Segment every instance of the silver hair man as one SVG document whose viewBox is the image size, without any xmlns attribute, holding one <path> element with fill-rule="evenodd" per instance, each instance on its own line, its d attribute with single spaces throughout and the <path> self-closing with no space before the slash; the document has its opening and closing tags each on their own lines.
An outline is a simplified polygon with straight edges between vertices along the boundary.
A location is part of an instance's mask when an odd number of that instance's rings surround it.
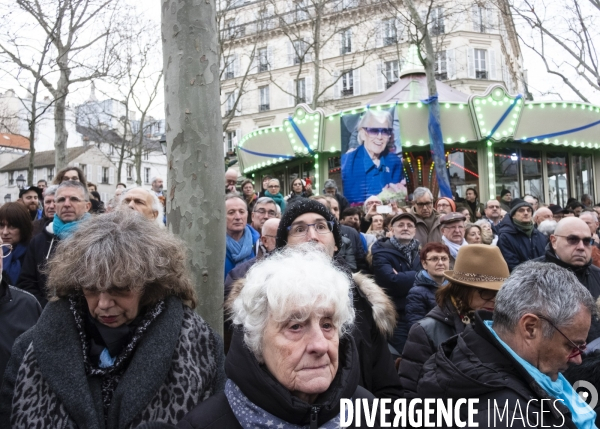
<svg viewBox="0 0 600 429">
<path fill-rule="evenodd" d="M 413 194 L 413 198 L 415 201 L 420 198 L 424 196 L 429 196 L 433 201 L 433 195 L 429 189 L 425 187 L 419 187 L 414 190 Z"/>
<path fill-rule="evenodd" d="M 262 260 L 252 267 L 245 278 L 245 284 L 239 295 L 233 299 L 230 306 L 231 318 L 234 324 L 244 326 L 244 341 L 259 362 L 263 362 L 263 335 L 269 319 L 282 323 L 293 319 L 301 322 L 309 318 L 314 313 L 333 312 L 331 318 L 341 337 L 349 332 L 355 316 L 353 305 L 350 278 L 334 265 L 333 260 L 311 243 L 307 243 L 302 245 L 287 247 L 282 251 Z"/>
<path fill-rule="evenodd" d="M 547 237 L 548 237 L 553 234 L 556 228 L 558 223 L 553 219 L 548 219 L 550 220 L 545 220 L 540 223 L 538 227 L 538 231 Z"/>
<path fill-rule="evenodd" d="M 135 188 L 124 189 L 119 198 L 118 202 L 118 206 L 121 206 L 121 204 L 126 197 L 127 194 L 135 190 L 138 191 L 142 191 L 152 198 L 151 208 L 153 212 L 158 213 L 154 220 L 155 223 L 161 227 L 164 227 L 163 218 L 164 220 L 164 209 L 162 204 L 155 193 L 149 190 L 142 187 L 133 187 Z"/>
<path fill-rule="evenodd" d="M 43 197 L 49 196 L 51 195 L 55 195 L 59 185 L 52 185 L 43 190 Z"/>
<path fill-rule="evenodd" d="M 592 317 L 596 316 L 597 310 L 593 297 L 572 272 L 555 264 L 551 264 L 529 261 L 517 267 L 503 285 L 496 297 L 493 319 L 494 323 L 494 328 L 499 334 L 513 332 L 522 317 L 529 313 L 538 316 L 542 316 L 559 328 L 569 325 L 576 315 L 584 308 L 588 310 Z M 545 338 L 551 338 L 556 330 L 547 322 L 542 331 Z"/>
<path fill-rule="evenodd" d="M 58 185 L 56 189 L 55 194 L 61 189 L 68 188 L 74 188 L 78 189 L 82 191 L 84 196 L 84 201 L 89 202 L 90 200 L 88 188 L 81 183 L 82 182 L 71 180 L 67 180 Z"/>
</svg>

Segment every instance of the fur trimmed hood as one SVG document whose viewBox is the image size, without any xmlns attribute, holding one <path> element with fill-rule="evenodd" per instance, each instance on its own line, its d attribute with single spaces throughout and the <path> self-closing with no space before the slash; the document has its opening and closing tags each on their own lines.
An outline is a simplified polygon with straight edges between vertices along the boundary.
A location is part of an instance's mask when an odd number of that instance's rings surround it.
<svg viewBox="0 0 600 429">
<path fill-rule="evenodd" d="M 376 283 L 370 276 L 359 273 L 352 274 L 353 282 L 359 292 L 369 303 L 372 309 L 374 322 L 382 335 L 387 338 L 391 337 L 396 326 L 397 314 L 393 303 L 384 291 Z M 237 298 L 245 283 L 245 279 L 239 279 L 232 284 L 231 292 L 224 303 L 224 309 L 226 317 L 230 318 L 233 301 Z"/>
</svg>

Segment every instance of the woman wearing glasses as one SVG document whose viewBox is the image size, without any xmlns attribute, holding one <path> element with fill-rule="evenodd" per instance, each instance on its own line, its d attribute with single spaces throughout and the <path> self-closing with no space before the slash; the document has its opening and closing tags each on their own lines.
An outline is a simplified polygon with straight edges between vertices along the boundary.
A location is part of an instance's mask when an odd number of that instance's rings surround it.
<svg viewBox="0 0 600 429">
<path fill-rule="evenodd" d="M 30 240 L 31 240 L 33 231 L 33 225 L 28 211 L 23 204 L 16 202 L 6 203 L 0 207 L 0 235 L 5 245 L 3 255 L 4 259 L 3 264 L 3 276 L 9 284 L 16 285 Z"/>
<path fill-rule="evenodd" d="M 342 156 L 341 167 L 344 195 L 350 204 L 355 203 L 363 203 L 369 196 L 380 194 L 387 185 L 402 182 L 402 167 L 400 158 L 395 152 L 394 144 L 393 123 L 391 113 L 387 111 L 367 110 L 358 123 L 357 128 L 358 132 L 357 139 L 360 145 L 357 149 L 351 149 Z"/>
<path fill-rule="evenodd" d="M 406 398 L 416 397 L 417 387 L 423 365 L 436 351 L 442 342 L 464 331 L 473 319 L 474 311 L 482 309 L 493 311 L 497 292 L 510 273 L 498 247 L 478 244 L 460 247 L 453 270 L 443 272 L 448 284 L 437 290 L 435 296 L 437 305 L 422 319 L 415 323 L 409 332 L 399 369 L 399 373 Z M 441 255 L 437 262 L 441 264 Z M 432 262 L 424 260 L 425 264 Z"/>
</svg>

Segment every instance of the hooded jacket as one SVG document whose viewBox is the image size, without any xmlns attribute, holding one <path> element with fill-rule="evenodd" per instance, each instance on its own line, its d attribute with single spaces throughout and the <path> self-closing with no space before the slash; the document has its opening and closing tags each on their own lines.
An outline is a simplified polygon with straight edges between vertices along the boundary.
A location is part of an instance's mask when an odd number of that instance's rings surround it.
<svg viewBox="0 0 600 429">
<path fill-rule="evenodd" d="M 519 230 L 513 222 L 510 215 L 506 215 L 502 221 L 498 225 L 498 230 L 499 238 L 497 244 L 511 272 L 515 267 L 521 263 L 543 256 L 548 239 L 534 227 L 530 238 L 523 232 Z"/>
<path fill-rule="evenodd" d="M 452 337 L 441 345 L 437 353 L 430 358 L 423 367 L 423 376 L 418 384 L 417 397 L 422 398 L 441 398 L 445 399 L 478 398 L 479 402 L 475 406 L 478 413 L 473 415 L 473 420 L 480 427 L 512 428 L 539 427 L 561 427 L 576 428 L 571 418 L 571 412 L 563 403 L 550 396 L 498 341 L 484 324 L 482 320 L 491 320 L 492 313 L 485 311 L 477 311 L 474 322 L 466 328 L 462 334 Z M 468 407 L 461 407 L 461 417 L 466 421 Z"/>
<path fill-rule="evenodd" d="M 48 301 L 48 292 L 46 288 L 47 282 L 47 276 L 42 270 L 45 266 L 48 259 L 53 255 L 60 240 L 53 232 L 53 223 L 49 223 L 43 231 L 37 235 L 30 241 L 22 266 L 20 275 L 15 286 L 28 292 L 35 296 L 38 300 L 42 307 L 45 307 Z"/>
<path fill-rule="evenodd" d="M 358 356 L 352 337 L 341 338 L 339 345 L 339 363 L 336 376 L 327 390 L 318 396 L 314 404 L 309 404 L 293 396 L 289 390 L 279 383 L 264 365 L 259 364 L 253 354 L 243 342 L 243 332 L 239 327 L 235 329 L 230 350 L 227 356 L 225 366 L 227 376 L 253 404 L 279 419 L 298 426 L 308 426 L 316 428 L 330 420 L 340 416 L 340 399 L 350 399 L 365 398 L 371 403 L 375 397 L 358 385 L 359 369 L 356 363 Z M 222 392 L 216 395 L 199 405 L 178 424 L 178 428 L 191 429 L 237 429 L 242 427 L 236 418 L 226 395 Z"/>
<path fill-rule="evenodd" d="M 450 300 L 447 300 L 442 307 L 436 305 L 424 318 L 416 322 L 410 329 L 406 343 L 402 353 L 402 358 L 398 371 L 403 389 L 405 398 L 415 398 L 417 393 L 417 386 L 422 374 L 421 370 L 426 361 L 436 352 L 440 344 L 453 336 L 462 333 L 465 328 L 456 309 Z"/>
<path fill-rule="evenodd" d="M 396 315 L 393 304 L 389 298 L 377 284 L 369 277 L 360 273 L 352 274 L 353 285 L 352 289 L 354 306 L 356 317 L 351 333 L 359 355 L 358 364 L 360 371 L 359 384 L 378 398 L 401 398 L 401 391 L 400 384 L 388 346 L 386 339 L 392 335 L 396 322 Z M 244 281 L 238 281 L 233 284 L 231 292 L 225 305 L 227 311 L 244 286 Z M 346 267 L 339 267 L 346 270 Z"/>
<path fill-rule="evenodd" d="M 600 296 L 600 269 L 592 264 L 592 260 L 588 261 L 588 263 L 582 266 L 574 266 L 561 261 L 556 255 L 550 243 L 546 247 L 544 256 L 543 256 L 534 260 L 538 262 L 549 263 L 553 263 L 559 266 L 567 269 L 574 273 L 581 284 L 586 287 L 596 301 Z M 590 343 L 597 338 L 600 337 L 600 321 L 596 318 L 592 318 L 592 322 L 588 334 L 587 343 Z"/>
<path fill-rule="evenodd" d="M 416 228 L 415 239 L 417 239 L 422 246 L 431 242 L 442 242 L 442 237 L 440 220 L 441 216 L 434 209 L 432 216 L 435 216 L 435 219 L 432 225 L 431 230 L 428 229 L 427 225 L 421 216 L 417 215 L 415 207 L 413 207 L 411 212 L 415 217 L 417 221 Z"/>
<path fill-rule="evenodd" d="M 407 296 L 406 303 L 406 319 L 409 328 L 424 317 L 437 306 L 435 295 L 440 286 L 432 279 L 425 275 L 426 271 L 421 269 L 416 275 L 413 287 L 410 290 Z"/>
</svg>

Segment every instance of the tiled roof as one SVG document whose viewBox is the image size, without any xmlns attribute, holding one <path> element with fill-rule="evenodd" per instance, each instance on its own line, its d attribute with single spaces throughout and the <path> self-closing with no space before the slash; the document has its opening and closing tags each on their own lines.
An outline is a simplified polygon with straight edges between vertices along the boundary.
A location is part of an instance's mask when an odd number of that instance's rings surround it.
<svg viewBox="0 0 600 429">
<path fill-rule="evenodd" d="M 55 165 L 55 150 L 50 151 L 36 152 L 34 159 L 34 168 L 53 166 Z M 3 172 L 28 169 L 29 165 L 29 154 L 27 154 L 1 168 L 0 172 Z M 70 162 L 94 146 L 91 145 L 86 147 L 85 146 L 77 147 L 67 148 L 67 162 Z"/>
<path fill-rule="evenodd" d="M 0 133 L 0 146 L 4 147 L 8 147 L 25 150 L 29 150 L 30 148 L 29 139 L 19 135 L 4 133 Z"/>
</svg>

